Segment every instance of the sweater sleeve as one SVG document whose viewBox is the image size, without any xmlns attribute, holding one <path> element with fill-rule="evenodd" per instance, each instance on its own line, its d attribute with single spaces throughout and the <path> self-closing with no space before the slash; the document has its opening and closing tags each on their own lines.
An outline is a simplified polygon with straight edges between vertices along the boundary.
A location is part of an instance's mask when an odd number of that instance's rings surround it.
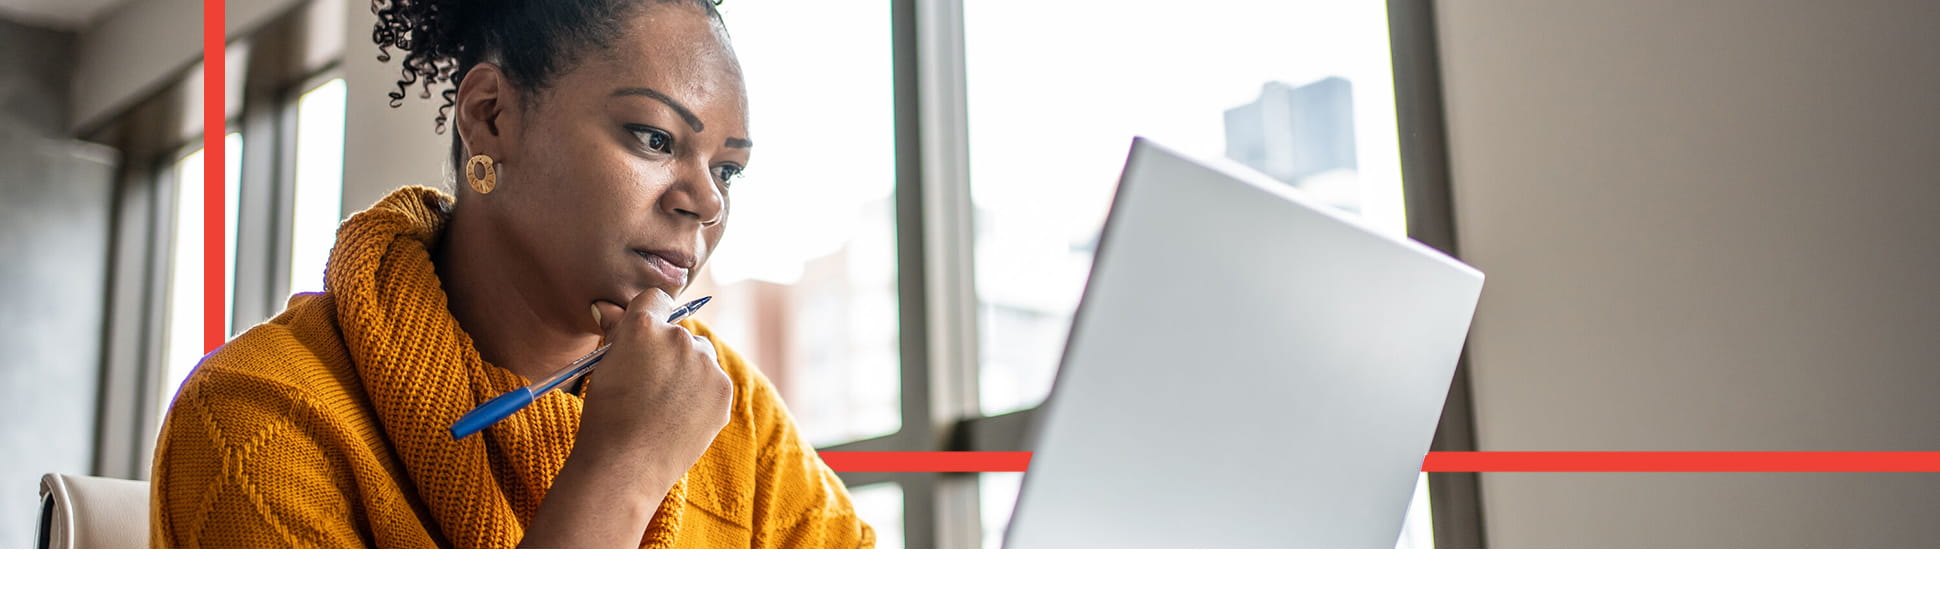
<svg viewBox="0 0 1940 600">
<path fill-rule="evenodd" d="M 251 378 L 199 370 L 182 388 L 161 432 L 153 462 L 151 490 L 151 546 L 159 548 L 194 548 L 367 547 L 354 518 L 346 466 L 330 460 L 317 440 L 293 419 L 294 391 Z"/>
<path fill-rule="evenodd" d="M 750 411 L 758 450 L 752 507 L 752 546 L 756 548 L 874 548 L 875 530 L 859 518 L 842 480 L 828 467 L 800 434 L 796 423 L 769 379 L 708 331 L 722 363 L 736 386 L 735 399 Z"/>
<path fill-rule="evenodd" d="M 844 484 L 800 436 L 795 423 L 785 406 L 773 392 L 764 390 L 767 397 L 753 400 L 760 432 L 761 447 L 754 502 L 756 519 L 753 546 L 759 548 L 874 548 L 875 533 L 872 527 L 859 518 Z"/>
</svg>

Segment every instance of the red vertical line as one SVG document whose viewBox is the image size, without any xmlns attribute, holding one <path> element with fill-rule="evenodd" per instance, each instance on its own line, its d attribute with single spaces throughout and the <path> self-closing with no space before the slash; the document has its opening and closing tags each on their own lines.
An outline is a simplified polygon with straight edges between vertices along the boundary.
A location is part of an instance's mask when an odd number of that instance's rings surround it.
<svg viewBox="0 0 1940 600">
<path fill-rule="evenodd" d="M 203 292 L 205 353 L 212 351 L 223 343 L 226 337 L 225 258 L 226 243 L 225 192 L 226 74 L 224 0 L 203 0 L 204 88 L 203 92 L 204 114 L 204 237 Z"/>
</svg>

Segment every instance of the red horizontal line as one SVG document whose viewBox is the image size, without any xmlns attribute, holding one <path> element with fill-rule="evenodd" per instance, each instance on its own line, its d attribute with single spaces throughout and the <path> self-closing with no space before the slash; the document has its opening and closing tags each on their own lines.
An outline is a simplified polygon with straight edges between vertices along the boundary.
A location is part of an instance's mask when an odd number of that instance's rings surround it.
<svg viewBox="0 0 1940 600">
<path fill-rule="evenodd" d="M 1490 451 L 1486 452 L 1429 452 L 1421 470 L 1428 472 L 1940 472 L 1940 452 L 1882 452 L 1702 451 L 1547 451 L 1543 452 Z"/>
<path fill-rule="evenodd" d="M 818 454 L 830 468 L 839 472 L 1021 472 L 1027 469 L 1031 456 L 1031 452 L 969 452 L 947 451 L 923 452 L 884 452 L 848 451 L 844 452 L 822 452 Z"/>
<path fill-rule="evenodd" d="M 1656 451 L 1491 451 L 1483 452 L 1429 452 L 1421 468 L 1425 472 L 1940 472 L 1940 452 L 1855 452 L 1723 451 L 1670 452 Z M 821 452 L 820 457 L 837 472 L 1022 472 L 1028 468 L 1031 452 Z"/>
</svg>

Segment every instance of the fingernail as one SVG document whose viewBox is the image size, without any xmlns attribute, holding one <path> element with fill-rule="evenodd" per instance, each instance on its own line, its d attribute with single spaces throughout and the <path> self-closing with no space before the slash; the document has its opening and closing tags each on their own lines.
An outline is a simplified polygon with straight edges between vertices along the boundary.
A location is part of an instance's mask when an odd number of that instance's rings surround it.
<svg viewBox="0 0 1940 600">
<path fill-rule="evenodd" d="M 588 306 L 591 310 L 592 316 L 597 326 L 603 327 L 603 319 L 600 311 L 597 306 L 597 302 Z"/>
</svg>

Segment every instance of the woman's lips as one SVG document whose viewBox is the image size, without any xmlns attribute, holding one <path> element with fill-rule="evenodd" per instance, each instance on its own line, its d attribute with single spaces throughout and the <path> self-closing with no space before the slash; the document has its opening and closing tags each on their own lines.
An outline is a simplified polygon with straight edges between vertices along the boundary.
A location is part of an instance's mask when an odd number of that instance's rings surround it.
<svg viewBox="0 0 1940 600">
<path fill-rule="evenodd" d="M 659 275 L 664 282 L 676 289 L 684 288 L 686 284 L 689 270 L 680 266 L 663 256 L 654 252 L 637 249 L 633 251 L 645 260 L 651 271 Z"/>
</svg>

